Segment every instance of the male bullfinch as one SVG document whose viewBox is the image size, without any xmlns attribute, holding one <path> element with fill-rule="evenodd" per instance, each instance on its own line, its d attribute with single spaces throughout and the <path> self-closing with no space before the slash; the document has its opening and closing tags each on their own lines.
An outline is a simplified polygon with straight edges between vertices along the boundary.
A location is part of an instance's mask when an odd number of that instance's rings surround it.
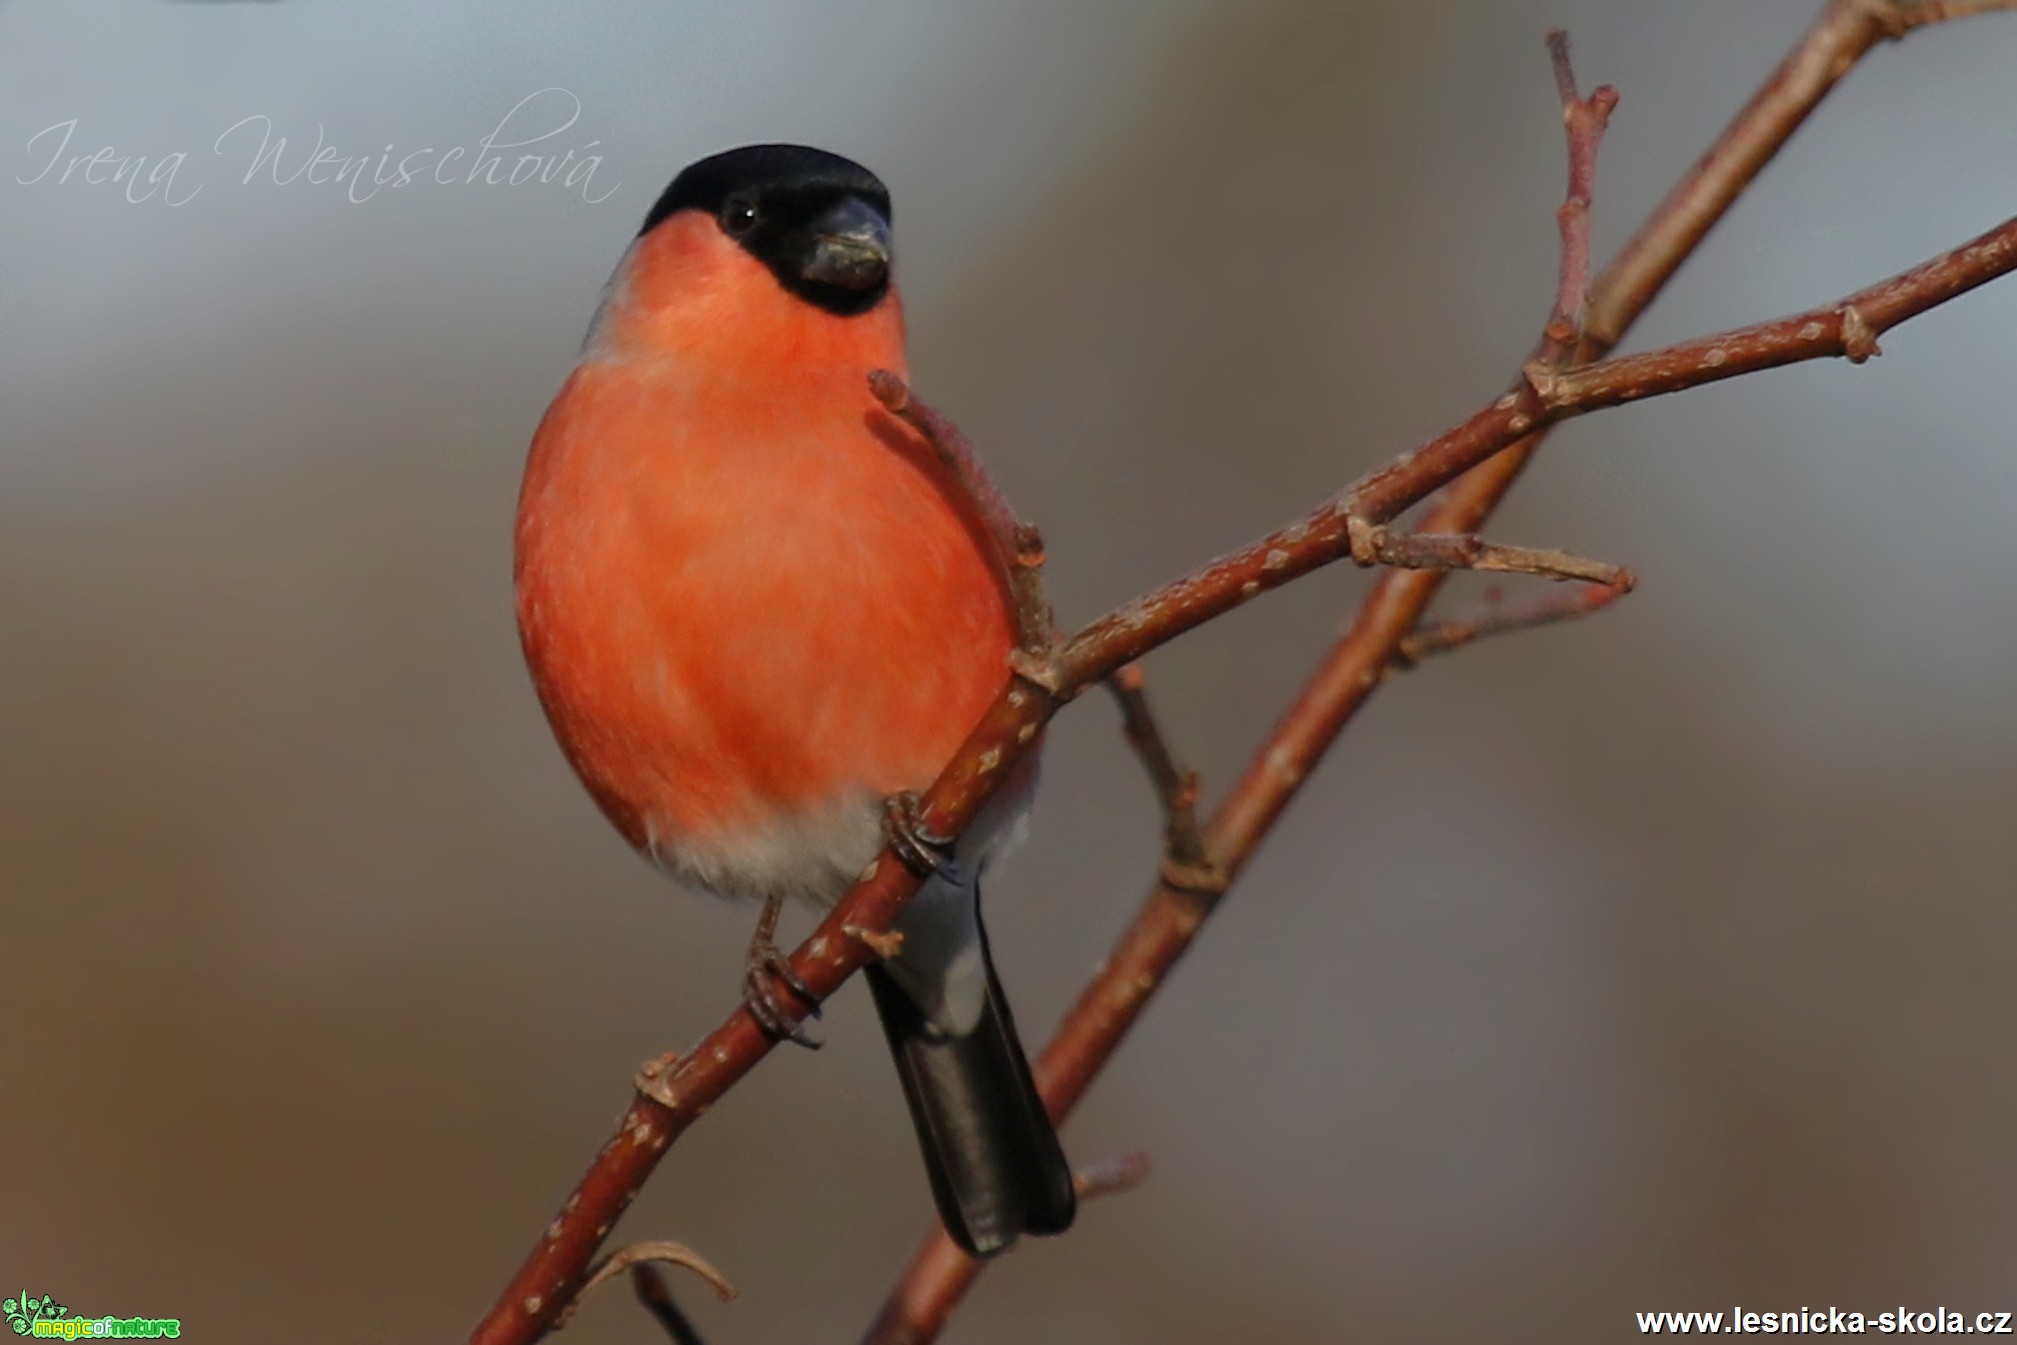
<svg viewBox="0 0 2017 1345">
<path fill-rule="evenodd" d="M 884 184 L 857 163 L 813 148 L 772 144 L 733 149 L 690 165 L 661 195 L 610 281 L 576 367 L 547 412 L 530 449 L 515 531 L 517 611 L 523 647 L 543 707 L 567 758 L 618 831 L 663 870 L 690 886 L 762 902 L 745 993 L 760 1023 L 782 1034 L 777 981 L 796 990 L 772 939 L 780 905 L 791 896 L 831 906 L 880 850 L 888 801 L 928 786 L 1002 687 L 1014 638 L 1008 584 L 977 513 L 918 434 L 881 407 L 868 386 L 871 369 L 906 374 L 902 307 L 891 277 L 891 206 Z M 901 950 L 867 972 L 924 1153 L 945 1228 L 970 1255 L 998 1253 L 1021 1234 L 1062 1232 L 1074 1216 L 1073 1184 L 993 970 L 978 907 L 980 877 L 1021 835 L 1035 777 L 1032 758 L 929 876 L 900 919 Z"/>
</svg>

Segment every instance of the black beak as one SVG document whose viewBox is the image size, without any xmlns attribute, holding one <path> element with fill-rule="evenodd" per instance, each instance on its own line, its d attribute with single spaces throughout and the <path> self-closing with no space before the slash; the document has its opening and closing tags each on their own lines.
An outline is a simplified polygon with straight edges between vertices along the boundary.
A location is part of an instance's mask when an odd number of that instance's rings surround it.
<svg viewBox="0 0 2017 1345">
<path fill-rule="evenodd" d="M 877 288 L 887 280 L 892 256 L 891 225 L 878 210 L 856 197 L 848 197 L 825 211 L 812 222 L 813 247 L 801 273 L 806 280 L 856 292 Z"/>
</svg>

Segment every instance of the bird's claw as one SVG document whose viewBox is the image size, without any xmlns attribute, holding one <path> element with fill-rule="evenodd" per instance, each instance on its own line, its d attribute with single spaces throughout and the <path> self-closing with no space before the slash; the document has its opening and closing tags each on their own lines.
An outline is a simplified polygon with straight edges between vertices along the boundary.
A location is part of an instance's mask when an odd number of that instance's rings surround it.
<svg viewBox="0 0 2017 1345">
<path fill-rule="evenodd" d="M 752 941 L 748 952 L 743 991 L 745 1005 L 760 1027 L 769 1035 L 778 1040 L 791 1042 L 807 1049 L 819 1049 L 823 1044 L 791 1010 L 777 990 L 780 983 L 808 1006 L 805 1017 L 816 1019 L 822 1017 L 822 1008 L 816 996 L 794 971 L 774 942 L 761 937 Z"/>
<path fill-rule="evenodd" d="M 889 797 L 884 802 L 883 831 L 890 848 L 912 872 L 923 878 L 942 875 L 953 866 L 952 848 L 955 839 L 932 832 L 923 824 L 919 797 L 914 793 L 906 791 Z"/>
</svg>

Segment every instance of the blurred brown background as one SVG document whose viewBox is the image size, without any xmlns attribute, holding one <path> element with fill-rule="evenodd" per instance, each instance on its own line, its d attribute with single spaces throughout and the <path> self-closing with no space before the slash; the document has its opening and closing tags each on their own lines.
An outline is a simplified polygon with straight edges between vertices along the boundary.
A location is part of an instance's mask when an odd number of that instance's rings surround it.
<svg viewBox="0 0 2017 1345">
<path fill-rule="evenodd" d="M 732 142 L 804 138 L 863 158 L 893 185 L 921 388 L 962 420 L 1049 543 L 1060 616 L 1076 622 L 1264 529 L 1493 396 L 1529 343 L 1550 292 L 1561 148 L 1542 32 L 1569 25 L 1585 79 L 1624 90 L 1600 171 L 1599 247 L 1613 246 L 1708 140 L 1818 7 L 1818 0 L 1444 0 L 1438 3 L 762 4 L 129 5 L 11 0 L 0 15 L 0 644 L 0 1281 L 96 1313 L 180 1315 L 191 1341 L 407 1342 L 460 1339 L 603 1137 L 640 1059 L 692 1041 L 731 1005 L 750 913 L 678 895 L 623 849 L 565 771 L 521 674 L 508 607 L 508 529 L 522 449 L 638 216 L 681 164 Z M 2013 284 L 2000 284 L 1895 333 L 1875 364 L 1797 368 L 1575 423 L 1559 436 L 1495 531 L 1633 564 L 1643 590 L 1599 620 L 1477 649 L 1391 684 L 1314 781 L 1066 1134 L 1081 1159 L 1146 1148 L 1154 1180 L 992 1271 L 954 1327 L 960 1342 L 1617 1340 L 1638 1308 L 2017 1308 L 2017 1094 L 2011 1066 L 2017 774 Z M 715 1343 L 853 1340 L 929 1217 L 910 1133 L 863 994 L 831 1005 L 825 1051 L 776 1055 L 680 1145 L 620 1232 L 693 1242 L 738 1281 L 740 1303 L 694 1305 Z M 2017 201 L 2016 19 L 1979 19 L 1876 53 L 1691 265 L 1636 343 L 1772 316 L 1841 294 L 1992 224 Z M 1154 812 L 1102 697 L 1060 721 L 1033 843 L 996 889 L 991 925 L 1029 1037 L 1040 1041 L 1140 897 L 1156 848 Z M 1154 684 L 1182 746 L 1222 787 L 1368 583 L 1347 567 L 1255 605 L 1153 659 Z M 352 205 L 337 187 L 238 182 L 251 152 L 210 148 L 241 117 L 354 154 L 473 143 L 520 97 L 556 85 L 580 98 L 581 120 L 554 142 L 603 154 L 592 204 L 560 187 L 413 184 Z M 75 116 L 75 153 L 189 154 L 181 207 L 35 175 L 30 136 Z M 589 1307 L 569 1339 L 644 1342 L 655 1332 L 619 1291 Z"/>
</svg>

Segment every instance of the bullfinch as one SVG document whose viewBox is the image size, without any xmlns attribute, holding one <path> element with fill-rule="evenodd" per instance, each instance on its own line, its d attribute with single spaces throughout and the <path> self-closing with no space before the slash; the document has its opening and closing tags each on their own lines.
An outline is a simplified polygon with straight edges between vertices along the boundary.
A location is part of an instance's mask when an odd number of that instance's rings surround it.
<svg viewBox="0 0 2017 1345">
<path fill-rule="evenodd" d="M 779 996 L 797 987 L 773 941 L 780 906 L 791 897 L 830 907 L 882 848 L 894 801 L 929 785 L 1003 686 L 1014 636 L 1008 581 L 977 510 L 918 433 L 885 410 L 869 389 L 872 369 L 906 375 L 904 316 L 892 275 L 891 204 L 885 185 L 856 162 L 812 148 L 771 143 L 728 150 L 685 168 L 656 202 L 609 282 L 575 368 L 548 409 L 530 448 L 516 523 L 516 606 L 522 645 L 540 700 L 564 754 L 602 810 L 633 846 L 681 884 L 761 903 L 744 995 L 766 1030 L 791 1035 Z M 927 879 L 898 922 L 900 948 L 867 972 L 947 1231 L 972 1256 L 993 1255 L 1024 1234 L 1062 1232 L 1075 1214 L 1071 1174 L 1036 1087 L 990 958 L 978 904 L 982 877 L 1021 836 L 1036 775 L 1032 756 L 956 844 L 930 853 Z"/>
</svg>

